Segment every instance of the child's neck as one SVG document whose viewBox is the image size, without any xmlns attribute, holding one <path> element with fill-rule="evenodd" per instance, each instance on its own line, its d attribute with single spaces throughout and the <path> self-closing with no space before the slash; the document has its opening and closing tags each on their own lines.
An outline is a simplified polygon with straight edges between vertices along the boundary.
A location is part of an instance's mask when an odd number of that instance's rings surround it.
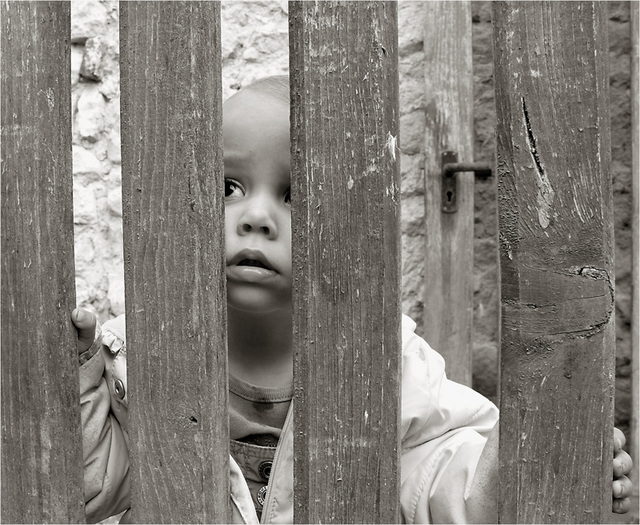
<svg viewBox="0 0 640 525">
<path fill-rule="evenodd" d="M 293 382 L 292 319 L 290 311 L 278 311 L 269 313 L 254 314 L 228 308 L 228 328 L 229 370 L 232 375 L 251 384 L 258 386 L 274 387 L 288 385 Z"/>
</svg>

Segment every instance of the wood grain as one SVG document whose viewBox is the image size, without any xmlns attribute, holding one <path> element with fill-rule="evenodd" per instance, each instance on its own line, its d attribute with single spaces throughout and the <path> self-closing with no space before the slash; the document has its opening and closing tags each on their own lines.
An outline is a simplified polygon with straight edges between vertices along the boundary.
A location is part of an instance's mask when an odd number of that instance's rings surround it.
<svg viewBox="0 0 640 525">
<path fill-rule="evenodd" d="M 2 111 L 2 405 L 2 522 L 55 523 L 84 522 L 84 505 L 77 350 L 75 333 L 70 316 L 75 303 L 71 134 L 70 53 L 70 11 L 68 2 L 2 2 L 2 31 L 1 75 Z"/>
<path fill-rule="evenodd" d="M 218 2 L 122 2 L 120 8 L 122 97 L 121 102 L 122 124 L 123 205 L 130 414 L 132 508 L 134 520 L 147 523 L 229 522 L 229 493 L 226 328 L 226 289 L 224 269 L 223 184 L 221 137 L 220 7 Z"/>
<path fill-rule="evenodd" d="M 441 155 L 446 151 L 456 151 L 459 162 L 473 162 L 473 92 L 471 7 L 469 1 L 425 2 L 425 27 L 424 31 L 426 128 L 425 133 L 425 225 L 426 245 L 425 250 L 424 319 L 425 339 L 445 358 L 448 377 L 462 384 L 471 385 L 472 375 L 473 286 L 474 192 L 474 174 L 470 172 L 457 174 L 457 211 L 453 213 L 442 213 Z"/>
<path fill-rule="evenodd" d="M 613 212 L 610 173 L 610 127 L 607 56 L 607 6 L 598 2 L 499 2 L 493 8 L 497 122 L 497 139 L 502 305 L 500 465 L 500 521 L 508 523 L 600 523 L 610 512 L 615 349 L 614 313 Z"/>
<path fill-rule="evenodd" d="M 638 421 L 640 408 L 640 283 L 640 194 L 640 89 L 639 85 L 640 67 L 640 5 L 636 2 L 631 2 L 630 8 L 632 53 L 631 58 L 631 91 L 632 135 L 633 139 L 632 148 L 632 276 L 632 306 L 631 310 L 632 340 L 632 401 L 630 438 L 629 449 L 634 462 L 634 466 L 631 477 L 634 484 L 635 495 L 639 493 L 639 471 L 638 460 L 640 456 L 639 429 Z"/>
<path fill-rule="evenodd" d="M 292 162 L 294 295 L 295 405 L 295 481 L 294 520 L 299 523 L 357 523 L 399 522 L 399 445 L 398 441 L 400 337 L 399 194 L 397 28 L 397 15 L 395 2 L 291 2 L 290 25 L 292 105 Z"/>
</svg>

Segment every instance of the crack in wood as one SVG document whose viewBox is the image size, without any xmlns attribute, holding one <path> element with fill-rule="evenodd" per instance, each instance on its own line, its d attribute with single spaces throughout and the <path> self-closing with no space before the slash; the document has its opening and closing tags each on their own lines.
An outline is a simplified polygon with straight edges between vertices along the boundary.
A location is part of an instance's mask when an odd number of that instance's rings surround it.
<svg viewBox="0 0 640 525">
<path fill-rule="evenodd" d="M 573 266 L 560 271 L 550 271 L 545 269 L 524 266 L 522 274 L 523 280 L 528 283 L 527 287 L 521 289 L 518 299 L 503 299 L 503 306 L 513 314 L 517 314 L 517 318 L 510 320 L 505 318 L 503 322 L 508 329 L 522 329 L 531 334 L 545 334 L 549 336 L 567 335 L 573 338 L 589 338 L 603 331 L 610 322 L 614 311 L 614 289 L 610 274 L 605 270 L 590 266 Z M 560 293 L 564 288 L 566 293 Z"/>
<path fill-rule="evenodd" d="M 523 114 L 525 121 L 527 132 L 527 141 L 529 146 L 529 150 L 537 168 L 538 174 L 542 177 L 547 178 L 542 165 L 537 151 L 536 140 L 532 130 L 530 121 L 524 97 L 522 97 L 522 104 Z"/>
<path fill-rule="evenodd" d="M 526 131 L 527 142 L 531 156 L 534 162 L 538 178 L 538 193 L 537 197 L 538 211 L 538 222 L 544 230 L 549 226 L 551 217 L 551 209 L 554 199 L 555 192 L 552 187 L 540 159 L 535 137 L 532 128 L 529 115 L 524 97 L 521 97 L 522 108 Z"/>
</svg>

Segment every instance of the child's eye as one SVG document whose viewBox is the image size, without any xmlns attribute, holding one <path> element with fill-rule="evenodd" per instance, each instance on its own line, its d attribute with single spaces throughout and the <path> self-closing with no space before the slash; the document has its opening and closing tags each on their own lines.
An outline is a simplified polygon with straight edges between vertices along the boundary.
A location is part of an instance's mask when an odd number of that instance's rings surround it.
<svg viewBox="0 0 640 525">
<path fill-rule="evenodd" d="M 225 179 L 225 198 L 234 197 L 240 197 L 244 195 L 244 191 L 241 185 L 237 182 L 232 179 Z"/>
<path fill-rule="evenodd" d="M 291 204 L 291 192 L 290 188 L 288 188 L 285 194 L 284 199 L 285 203 L 290 204 Z"/>
</svg>

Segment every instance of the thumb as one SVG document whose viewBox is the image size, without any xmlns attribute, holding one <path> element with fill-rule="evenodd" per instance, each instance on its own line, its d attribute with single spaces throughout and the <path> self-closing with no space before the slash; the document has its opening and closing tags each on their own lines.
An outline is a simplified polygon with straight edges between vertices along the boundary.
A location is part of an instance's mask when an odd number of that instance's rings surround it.
<svg viewBox="0 0 640 525">
<path fill-rule="evenodd" d="M 77 330 L 78 336 L 77 351 L 79 355 L 89 349 L 93 343 L 95 338 L 96 320 L 95 316 L 90 312 L 78 308 L 73 310 L 71 317 L 73 323 Z"/>
</svg>

